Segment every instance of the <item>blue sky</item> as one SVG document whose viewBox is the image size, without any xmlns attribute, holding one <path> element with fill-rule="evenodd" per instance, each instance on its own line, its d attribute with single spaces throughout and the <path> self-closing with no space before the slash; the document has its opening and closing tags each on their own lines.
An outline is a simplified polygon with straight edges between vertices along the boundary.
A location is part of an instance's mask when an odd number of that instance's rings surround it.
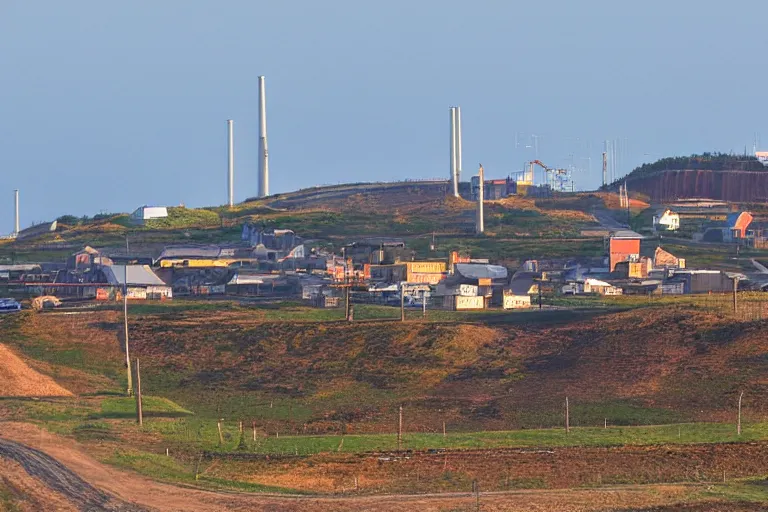
<svg viewBox="0 0 768 512">
<path fill-rule="evenodd" d="M 0 0 L 0 234 L 12 231 L 12 189 L 22 189 L 22 226 L 63 215 L 132 210 L 142 204 L 202 206 L 226 202 L 226 118 L 235 119 L 237 201 L 256 194 L 257 75 L 266 75 L 272 193 L 320 184 L 448 176 L 448 106 L 462 105 L 465 179 L 482 162 L 489 177 L 504 177 L 532 158 L 535 134 L 540 158 L 552 166 L 577 165 L 576 187 L 589 188 L 599 185 L 602 140 L 621 140 L 619 174 L 647 159 L 706 151 L 750 151 L 754 135 L 764 129 L 766 20 L 768 2 L 676 0 L 635 2 L 554 0 L 537 2 L 432 0 L 372 2 L 356 0 L 296 1 L 133 0 L 129 2 Z"/>
</svg>

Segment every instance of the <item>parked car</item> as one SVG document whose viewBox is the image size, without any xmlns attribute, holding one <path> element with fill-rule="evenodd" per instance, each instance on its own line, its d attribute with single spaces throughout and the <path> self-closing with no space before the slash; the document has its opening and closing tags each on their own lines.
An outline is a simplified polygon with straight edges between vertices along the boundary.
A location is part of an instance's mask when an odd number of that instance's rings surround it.
<svg viewBox="0 0 768 512">
<path fill-rule="evenodd" d="M 21 304 L 17 301 L 11 298 L 0 298 L 0 313 L 21 311 Z"/>
</svg>

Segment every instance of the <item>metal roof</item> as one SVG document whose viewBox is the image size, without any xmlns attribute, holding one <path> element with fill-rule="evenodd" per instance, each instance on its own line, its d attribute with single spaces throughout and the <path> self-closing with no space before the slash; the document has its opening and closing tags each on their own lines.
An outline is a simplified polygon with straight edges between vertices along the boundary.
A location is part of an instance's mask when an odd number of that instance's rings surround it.
<svg viewBox="0 0 768 512">
<path fill-rule="evenodd" d="M 113 265 L 111 266 L 103 266 L 102 269 L 108 283 L 114 285 L 123 285 L 126 281 L 126 268 L 127 270 L 127 286 L 141 285 L 146 286 L 166 286 L 166 283 L 159 278 L 148 265 Z"/>
<path fill-rule="evenodd" d="M 465 278 L 472 279 L 507 279 L 508 275 L 508 271 L 505 267 L 496 265 L 476 264 L 465 264 L 461 263 L 456 265 L 456 272 Z"/>
<path fill-rule="evenodd" d="M 646 237 L 634 231 L 630 230 L 617 230 L 612 234 L 611 238 L 618 239 L 642 239 Z"/>
<path fill-rule="evenodd" d="M 197 258 L 202 259 L 214 259 L 219 257 L 221 250 L 219 246 L 211 245 L 186 245 L 182 246 L 174 246 L 166 247 L 157 260 L 174 258 L 193 259 Z"/>
<path fill-rule="evenodd" d="M 0 265 L 0 271 L 16 271 L 29 272 L 35 270 L 39 270 L 41 269 L 40 265 L 34 264 L 15 264 L 11 265 Z"/>
<path fill-rule="evenodd" d="M 511 291 L 513 295 L 519 296 L 523 296 L 528 295 L 531 288 L 534 284 L 534 279 L 530 276 L 523 276 L 521 277 L 513 278 L 509 284 L 506 288 Z"/>
</svg>

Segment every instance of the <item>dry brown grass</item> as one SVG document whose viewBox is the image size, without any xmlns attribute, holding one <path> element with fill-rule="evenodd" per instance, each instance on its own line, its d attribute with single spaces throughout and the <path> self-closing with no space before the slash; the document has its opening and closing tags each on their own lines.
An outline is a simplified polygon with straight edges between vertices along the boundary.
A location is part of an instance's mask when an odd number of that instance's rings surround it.
<svg viewBox="0 0 768 512">
<path fill-rule="evenodd" d="M 35 371 L 4 345 L 0 345 L 0 396 L 7 397 L 39 397 L 72 396 L 72 393 L 60 386 L 52 379 Z"/>
</svg>

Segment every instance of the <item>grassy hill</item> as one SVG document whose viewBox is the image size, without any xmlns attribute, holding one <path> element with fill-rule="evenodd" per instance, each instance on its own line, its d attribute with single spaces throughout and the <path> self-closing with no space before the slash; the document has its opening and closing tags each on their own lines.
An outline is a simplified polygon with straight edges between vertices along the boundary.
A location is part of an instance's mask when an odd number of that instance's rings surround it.
<svg viewBox="0 0 768 512">
<path fill-rule="evenodd" d="M 730 419 L 736 392 L 745 390 L 751 418 L 762 418 L 768 407 L 756 399 L 766 390 L 761 376 L 768 370 L 763 353 L 768 349 L 765 323 L 734 323 L 731 319 L 681 302 L 621 311 L 599 310 L 454 315 L 434 312 L 433 321 L 398 323 L 381 317 L 397 313 L 389 308 L 361 308 L 360 314 L 373 320 L 352 324 L 324 318 L 335 313 L 294 307 L 256 310 L 223 303 L 190 308 L 182 304 L 147 308 L 135 305 L 131 319 L 132 354 L 141 358 L 146 389 L 175 401 L 205 418 L 268 419 L 285 429 L 301 427 L 306 432 L 335 432 L 348 427 L 358 431 L 388 431 L 396 406 L 405 403 L 414 422 L 430 429 L 444 421 L 461 430 L 548 427 L 562 423 L 561 402 L 569 395 L 574 407 L 574 425 L 598 425 L 606 418 L 613 424 L 641 424 Z M 38 361 L 39 369 L 56 376 L 60 384 L 76 393 L 118 390 L 123 386 L 122 357 L 119 347 L 117 313 L 105 310 L 88 316 L 86 322 L 67 322 L 59 316 L 42 314 L 0 319 L 6 343 Z"/>
<path fill-rule="evenodd" d="M 36 423 L 74 443 L 101 461 L 158 479 L 198 486 L 256 491 L 339 493 L 358 477 L 361 493 L 465 492 L 476 479 L 485 491 L 685 482 L 713 482 L 727 472 L 729 480 L 763 475 L 768 431 L 765 381 L 768 322 L 734 320 L 705 299 L 675 298 L 648 304 L 646 298 L 623 297 L 584 302 L 578 310 L 467 313 L 431 312 L 429 320 L 394 321 L 396 309 L 359 305 L 360 323 L 340 322 L 338 312 L 284 304 L 280 307 L 245 307 L 236 303 L 182 302 L 130 306 L 131 354 L 141 360 L 145 421 L 141 428 L 134 423 L 134 399 L 123 396 L 126 387 L 120 313 L 103 309 L 75 316 L 29 312 L 0 318 L 1 341 L 34 369 L 75 393 L 76 398 L 0 400 L 0 419 Z M 737 438 L 733 425 L 736 399 L 742 390 L 744 394 L 744 433 Z M 415 452 L 398 454 L 395 434 L 399 406 L 404 408 L 404 447 Z M 739 480 L 739 499 L 762 500 L 766 494 Z M 569 397 L 571 433 L 563 431 L 565 396 Z M 716 492 L 737 492 L 725 485 Z"/>
<path fill-rule="evenodd" d="M 127 235 L 133 248 L 178 242 L 216 243 L 238 241 L 241 224 L 248 222 L 295 230 L 306 239 L 314 239 L 332 245 L 369 236 L 392 236 L 408 238 L 426 256 L 426 249 L 433 233 L 438 237 L 443 254 L 458 248 L 473 250 L 496 259 L 520 253 L 511 242 L 520 242 L 529 250 L 533 240 L 543 240 L 541 249 L 521 256 L 526 257 L 572 253 L 574 249 L 545 241 L 580 238 L 582 229 L 597 226 L 591 212 L 596 205 L 607 204 L 601 195 L 572 194 L 546 199 L 515 197 L 486 203 L 486 235 L 477 238 L 474 233 L 476 204 L 447 195 L 443 182 L 402 182 L 393 183 L 345 185 L 309 189 L 245 202 L 232 208 L 216 207 L 199 209 L 179 207 L 169 208 L 169 218 L 149 221 L 145 227 L 130 224 L 127 214 L 101 214 L 91 218 L 61 217 L 59 231 L 32 239 L 0 243 L 0 260 L 28 261 L 35 260 L 60 260 L 75 249 L 87 244 L 97 247 L 123 247 Z M 600 244 L 583 239 L 588 247 L 575 246 L 576 251 L 584 250 L 591 255 L 600 251 Z"/>
</svg>

